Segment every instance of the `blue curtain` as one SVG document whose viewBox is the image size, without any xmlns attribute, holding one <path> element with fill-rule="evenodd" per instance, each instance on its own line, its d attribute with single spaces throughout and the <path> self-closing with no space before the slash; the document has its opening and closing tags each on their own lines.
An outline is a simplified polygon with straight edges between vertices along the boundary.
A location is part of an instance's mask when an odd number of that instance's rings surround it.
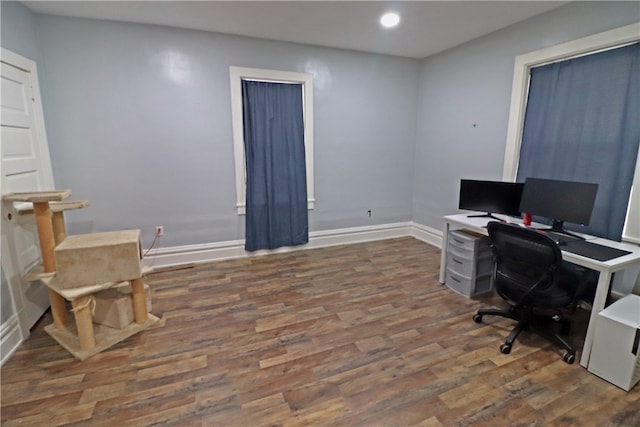
<svg viewBox="0 0 640 427">
<path fill-rule="evenodd" d="M 517 180 L 523 183 L 526 177 L 533 177 L 599 183 L 599 188 L 589 226 L 581 228 L 567 224 L 568 228 L 619 241 L 621 237 L 627 210 L 640 141 L 640 43 L 599 53 L 538 67 L 531 70 L 529 95 L 526 109 Z"/>
<path fill-rule="evenodd" d="M 298 84 L 275 83 L 242 80 L 244 130 L 246 165 L 246 232 L 245 249 L 249 251 L 299 245 L 308 242 L 308 226 L 302 85 Z"/>
</svg>

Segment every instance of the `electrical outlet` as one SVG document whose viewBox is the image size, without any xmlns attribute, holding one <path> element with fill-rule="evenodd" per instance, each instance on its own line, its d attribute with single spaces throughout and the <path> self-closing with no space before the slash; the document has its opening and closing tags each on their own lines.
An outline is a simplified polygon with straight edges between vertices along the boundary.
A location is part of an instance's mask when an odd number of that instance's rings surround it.
<svg viewBox="0 0 640 427">
<path fill-rule="evenodd" d="M 161 226 L 156 226 L 156 235 L 160 237 L 160 236 L 164 236 L 164 230 L 163 226 L 159 225 Z"/>
</svg>

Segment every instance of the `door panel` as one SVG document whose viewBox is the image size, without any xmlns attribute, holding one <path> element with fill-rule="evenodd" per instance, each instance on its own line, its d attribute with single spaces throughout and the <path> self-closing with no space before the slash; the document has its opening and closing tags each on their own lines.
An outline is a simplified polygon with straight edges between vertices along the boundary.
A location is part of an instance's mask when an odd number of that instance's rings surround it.
<svg viewBox="0 0 640 427">
<path fill-rule="evenodd" d="M 6 126 L 1 128 L 3 144 L 3 157 L 16 160 L 33 158 L 34 154 L 33 139 L 33 133 L 28 129 L 16 127 L 10 127 Z"/>
<path fill-rule="evenodd" d="M 11 233 L 10 240 L 14 242 L 13 249 L 16 252 L 17 264 L 18 269 L 24 274 L 40 260 L 40 255 L 39 246 L 33 244 L 34 239 L 38 239 L 37 229 L 33 220 L 29 217 L 25 218 L 17 217 L 15 226 L 10 226 L 8 231 Z"/>
<path fill-rule="evenodd" d="M 29 100 L 29 73 L 4 63 L 1 63 L 1 74 L 2 106 L 3 122 L 9 123 L 14 126 L 26 128 L 30 127 L 32 114 L 32 106 Z"/>
<path fill-rule="evenodd" d="M 2 193 L 33 191 L 53 189 L 53 181 L 40 100 L 35 62 L 2 48 L 0 84 L 0 172 Z M 49 306 L 47 290 L 40 282 L 25 282 L 22 278 L 40 259 L 37 229 L 33 215 L 18 215 L 15 205 L 2 203 L 2 265 L 14 303 L 23 335 L 27 335 L 28 331 Z"/>
</svg>

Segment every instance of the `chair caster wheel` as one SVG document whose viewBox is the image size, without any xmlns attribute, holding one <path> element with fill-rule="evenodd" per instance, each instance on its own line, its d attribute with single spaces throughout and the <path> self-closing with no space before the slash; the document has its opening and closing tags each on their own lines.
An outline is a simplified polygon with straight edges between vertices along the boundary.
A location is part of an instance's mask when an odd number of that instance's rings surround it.
<svg viewBox="0 0 640 427">
<path fill-rule="evenodd" d="M 575 354 L 571 353 L 565 353 L 562 360 L 568 364 L 573 364 L 575 360 Z"/>
<path fill-rule="evenodd" d="M 501 344 L 500 347 L 500 352 L 503 354 L 510 354 L 511 350 L 511 345 L 507 344 Z"/>
<path fill-rule="evenodd" d="M 474 322 L 478 323 L 482 323 L 482 315 L 476 314 L 474 314 L 473 317 Z"/>
</svg>

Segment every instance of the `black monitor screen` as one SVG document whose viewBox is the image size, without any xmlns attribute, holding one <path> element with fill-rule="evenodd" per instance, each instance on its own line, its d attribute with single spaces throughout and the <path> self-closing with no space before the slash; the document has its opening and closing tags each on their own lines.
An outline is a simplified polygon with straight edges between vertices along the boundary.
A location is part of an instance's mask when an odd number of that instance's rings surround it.
<svg viewBox="0 0 640 427">
<path fill-rule="evenodd" d="M 599 184 L 534 178 L 527 178 L 523 192 L 520 207 L 521 211 L 537 216 L 548 218 L 554 221 L 554 227 L 561 226 L 562 222 L 567 222 L 584 225 L 589 224 Z"/>
<path fill-rule="evenodd" d="M 462 179 L 460 183 L 459 204 L 459 209 L 486 212 L 488 217 L 492 213 L 509 215 L 510 216 L 520 216 L 520 212 L 519 207 L 524 184 L 520 183 L 495 181 L 486 181 Z"/>
</svg>

